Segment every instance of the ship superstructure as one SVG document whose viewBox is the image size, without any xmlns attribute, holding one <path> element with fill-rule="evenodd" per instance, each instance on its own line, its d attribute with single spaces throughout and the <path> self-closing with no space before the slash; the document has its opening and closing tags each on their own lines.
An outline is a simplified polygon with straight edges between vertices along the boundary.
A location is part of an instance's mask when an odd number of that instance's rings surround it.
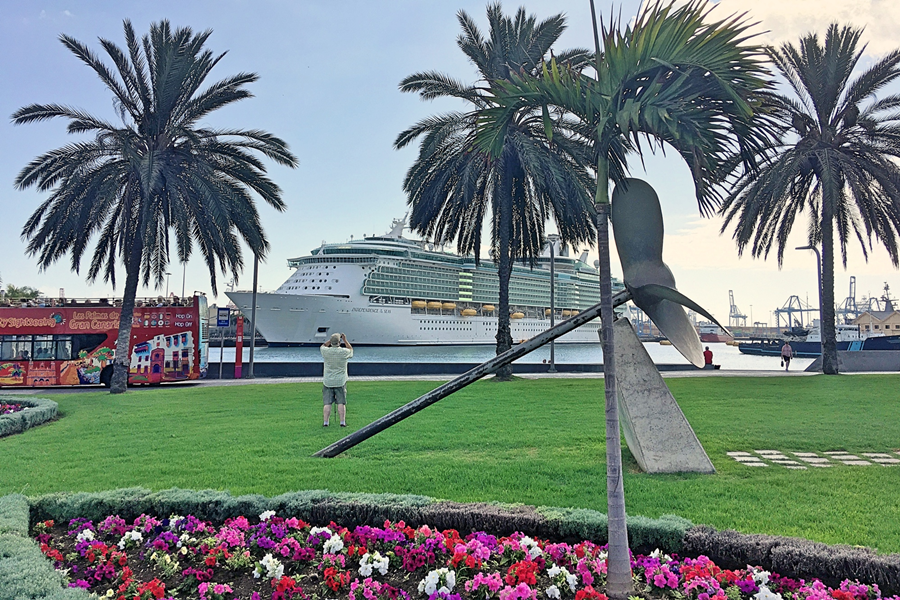
<svg viewBox="0 0 900 600">
<path fill-rule="evenodd" d="M 257 294 L 257 328 L 271 345 L 321 345 L 333 332 L 345 333 L 354 345 L 455 345 L 495 343 L 499 289 L 496 265 L 487 259 L 476 263 L 474 256 L 460 256 L 402 236 L 402 222 L 395 222 L 395 228 L 386 236 L 375 236 L 340 244 L 324 244 L 307 256 L 287 260 L 294 273 L 274 292 Z M 512 338 L 516 342 L 532 337 L 550 327 L 550 257 L 538 257 L 533 265 L 515 263 L 510 284 L 510 310 Z M 600 301 L 597 269 L 586 264 L 587 251 L 581 257 L 555 256 L 555 319 L 557 323 Z M 599 320 L 595 320 L 560 338 L 561 342 L 598 342 Z M 252 292 L 226 292 L 230 298 L 249 319 Z M 615 280 L 614 292 L 623 287 Z"/>
</svg>

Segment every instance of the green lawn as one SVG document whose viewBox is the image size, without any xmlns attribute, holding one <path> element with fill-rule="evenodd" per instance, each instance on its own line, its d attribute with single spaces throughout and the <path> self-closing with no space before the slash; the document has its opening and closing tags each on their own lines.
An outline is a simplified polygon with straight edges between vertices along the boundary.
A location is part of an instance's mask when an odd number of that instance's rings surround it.
<svg viewBox="0 0 900 600">
<path fill-rule="evenodd" d="M 495 501 L 605 509 L 605 461 L 602 382 L 597 380 L 548 380 L 482 381 L 418 414 L 335 459 L 311 459 L 311 453 L 438 385 L 432 382 L 353 382 L 349 384 L 349 429 L 321 428 L 321 384 L 296 384 L 140 389 L 119 397 L 104 393 L 53 394 L 64 418 L 18 435 L 0 439 L 0 494 L 19 492 L 32 495 L 53 491 L 93 491 L 121 487 L 216 489 L 271 495 L 296 489 L 412 493 L 459 501 Z M 900 552 L 900 467 L 836 467 L 793 472 L 782 467 L 754 468 L 739 465 L 724 453 L 735 450 L 888 452 L 900 448 L 900 398 L 896 391 L 900 375 L 871 376 L 671 379 L 667 381 L 718 471 L 716 475 L 647 475 L 639 472 L 626 450 L 626 501 L 630 515 L 678 514 L 698 523 L 750 532 L 800 536 L 824 542 L 873 546 L 884 552 Z"/>
</svg>

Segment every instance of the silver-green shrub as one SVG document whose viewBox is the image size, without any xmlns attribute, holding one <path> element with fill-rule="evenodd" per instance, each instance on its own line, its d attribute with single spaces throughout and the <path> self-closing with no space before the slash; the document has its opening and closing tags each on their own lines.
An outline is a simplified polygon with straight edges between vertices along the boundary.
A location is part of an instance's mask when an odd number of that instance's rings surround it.
<svg viewBox="0 0 900 600">
<path fill-rule="evenodd" d="M 50 399 L 16 396 L 0 396 L 0 402 L 12 403 L 27 406 L 24 410 L 0 416 L 0 437 L 20 433 L 32 427 L 39 425 L 56 418 L 58 411 L 58 404 Z"/>
</svg>

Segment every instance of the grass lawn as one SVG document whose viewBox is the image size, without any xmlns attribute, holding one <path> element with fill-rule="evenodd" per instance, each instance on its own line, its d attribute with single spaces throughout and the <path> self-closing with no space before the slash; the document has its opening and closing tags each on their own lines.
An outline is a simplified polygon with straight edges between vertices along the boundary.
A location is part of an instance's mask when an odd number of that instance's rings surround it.
<svg viewBox="0 0 900 600">
<path fill-rule="evenodd" d="M 602 380 L 548 379 L 508 382 L 481 381 L 333 459 L 314 459 L 310 454 L 438 385 L 433 382 L 349 382 L 349 428 L 321 427 L 321 384 L 278 384 L 217 387 L 165 387 L 133 390 L 117 397 L 104 392 L 53 395 L 64 418 L 0 441 L 0 495 L 17 491 L 31 496 L 52 491 L 94 491 L 122 487 L 216 489 L 272 495 L 296 489 L 412 493 L 459 501 L 497 501 L 594 508 L 605 512 L 605 459 Z M 733 450 L 889 452 L 900 449 L 900 375 L 861 375 L 832 377 L 688 378 L 666 380 L 719 472 L 714 475 L 645 475 L 626 451 L 626 501 L 629 514 L 652 516 L 675 514 L 716 527 L 876 547 L 881 552 L 900 552 L 900 466 L 835 467 L 797 471 L 781 467 L 755 468 L 739 465 L 725 454 Z"/>
</svg>

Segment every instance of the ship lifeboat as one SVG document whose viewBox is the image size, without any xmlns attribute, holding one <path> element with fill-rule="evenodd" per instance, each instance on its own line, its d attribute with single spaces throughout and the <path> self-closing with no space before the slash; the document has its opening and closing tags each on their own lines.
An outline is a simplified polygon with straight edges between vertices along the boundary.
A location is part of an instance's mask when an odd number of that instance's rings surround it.
<svg viewBox="0 0 900 600">
<path fill-rule="evenodd" d="M 430 309 L 434 309 L 438 310 L 442 308 L 442 303 L 440 302 L 433 301 L 427 303 L 427 308 Z"/>
<path fill-rule="evenodd" d="M 512 319 L 521 319 L 525 317 L 524 313 L 520 312 L 515 312 L 510 315 L 511 320 Z"/>
<path fill-rule="evenodd" d="M 482 306 L 483 311 L 488 312 L 492 312 L 496 309 L 494 305 L 487 304 Z"/>
<path fill-rule="evenodd" d="M 568 317 L 572 315 L 572 311 L 567 309 L 562 311 L 562 316 L 564 317 Z"/>
<path fill-rule="evenodd" d="M 445 310 L 453 310 L 456 308 L 456 304 L 451 302 L 445 302 L 444 304 L 443 302 L 441 308 Z"/>
<path fill-rule="evenodd" d="M 426 302 L 421 300 L 416 300 L 411 303 L 412 308 L 417 309 L 422 309 L 426 308 Z"/>
<path fill-rule="evenodd" d="M 466 317 L 471 316 L 475 316 L 477 313 L 477 309 L 468 308 L 463 310 L 462 310 L 461 314 Z"/>
<path fill-rule="evenodd" d="M 659 341 L 659 344 L 665 346 L 671 346 L 672 344 L 672 342 L 667 339 L 663 339 Z"/>
</svg>

